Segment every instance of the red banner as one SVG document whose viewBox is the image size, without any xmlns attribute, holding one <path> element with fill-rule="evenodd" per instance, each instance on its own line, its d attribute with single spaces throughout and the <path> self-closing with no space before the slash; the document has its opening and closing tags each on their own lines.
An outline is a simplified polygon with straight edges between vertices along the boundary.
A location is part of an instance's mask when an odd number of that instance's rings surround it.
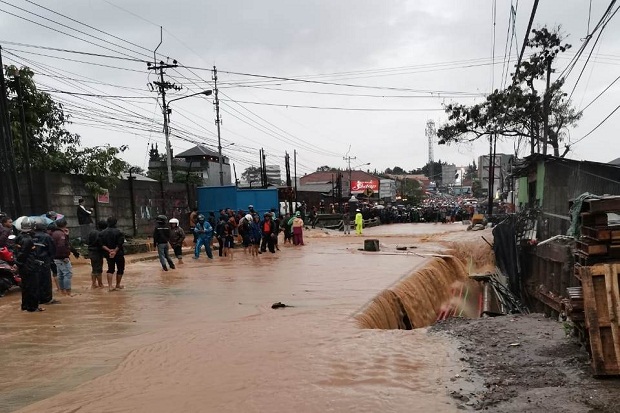
<svg viewBox="0 0 620 413">
<path fill-rule="evenodd" d="M 373 192 L 377 192 L 379 189 L 379 184 L 378 180 L 370 180 L 368 181 L 352 181 L 351 184 L 351 193 L 359 193 L 363 192 L 367 189 L 371 189 Z"/>
</svg>

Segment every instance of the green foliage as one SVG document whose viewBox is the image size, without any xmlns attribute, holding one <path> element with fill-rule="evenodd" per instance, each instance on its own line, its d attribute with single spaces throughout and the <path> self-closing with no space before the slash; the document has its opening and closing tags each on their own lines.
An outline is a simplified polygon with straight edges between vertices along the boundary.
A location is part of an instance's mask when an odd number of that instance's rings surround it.
<svg viewBox="0 0 620 413">
<path fill-rule="evenodd" d="M 475 178 L 472 182 L 472 194 L 474 198 L 482 198 L 484 195 L 482 188 L 482 186 L 480 180 L 476 179 Z"/>
<path fill-rule="evenodd" d="M 114 188 L 127 164 L 117 156 L 126 149 L 126 145 L 118 148 L 109 145 L 90 147 L 82 147 L 79 135 L 68 131 L 65 126 L 69 122 L 61 104 L 54 101 L 49 94 L 39 91 L 33 79 L 34 73 L 27 67 L 4 66 L 7 88 L 7 96 L 11 122 L 11 129 L 13 136 L 16 167 L 20 172 L 24 170 L 26 161 L 24 156 L 27 143 L 32 169 L 46 171 L 85 175 L 86 186 L 93 195 L 104 193 L 104 189 Z M 20 82 L 26 123 L 27 139 L 22 136 L 20 106 L 18 97 Z"/>
<path fill-rule="evenodd" d="M 566 94 L 562 92 L 563 79 L 559 79 L 551 83 L 547 91 L 545 85 L 547 70 L 554 72 L 553 63 L 559 54 L 564 52 L 572 46 L 562 43 L 563 38 L 558 27 L 551 32 L 544 26 L 541 30 L 533 30 L 527 44 L 530 57 L 522 62 L 515 77 L 515 82 L 503 90 L 494 90 L 483 102 L 470 106 L 454 103 L 445 106 L 445 111 L 448 115 L 448 121 L 437 130 L 439 144 L 446 144 L 473 141 L 483 137 L 497 134 L 501 137 L 520 139 L 525 138 L 533 142 L 535 147 L 542 152 L 546 152 L 543 141 L 545 113 L 549 113 L 548 136 L 547 144 L 551 146 L 555 156 L 560 156 L 560 144 L 564 139 L 569 127 L 574 127 L 582 115 L 573 108 Z M 561 156 L 567 154 L 568 148 Z"/>
<path fill-rule="evenodd" d="M 241 175 L 241 180 L 248 182 L 254 177 L 256 177 L 260 182 L 260 177 L 261 171 L 259 167 L 253 166 L 248 166 Z"/>
<path fill-rule="evenodd" d="M 339 171 L 339 169 L 325 165 L 323 166 L 318 167 L 316 171 L 319 172 L 334 172 Z"/>
</svg>

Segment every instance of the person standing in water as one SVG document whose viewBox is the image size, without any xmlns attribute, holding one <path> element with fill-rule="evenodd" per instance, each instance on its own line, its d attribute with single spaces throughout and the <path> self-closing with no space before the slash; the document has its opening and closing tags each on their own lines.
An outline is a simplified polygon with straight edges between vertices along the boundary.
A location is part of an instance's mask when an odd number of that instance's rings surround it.
<svg viewBox="0 0 620 413">
<path fill-rule="evenodd" d="M 116 227 L 117 221 L 116 217 L 108 217 L 107 222 L 108 227 L 100 233 L 100 237 L 104 258 L 106 258 L 108 268 L 107 271 L 107 279 L 109 291 L 113 291 L 125 288 L 121 283 L 125 268 L 125 261 L 123 244 L 125 240 L 122 232 Z M 114 288 L 112 287 L 113 277 L 116 269 L 116 284 Z"/>
<path fill-rule="evenodd" d="M 362 235 L 363 221 L 363 216 L 359 208 L 358 210 L 357 208 L 355 218 L 356 234 L 358 235 Z"/>
<path fill-rule="evenodd" d="M 182 246 L 185 238 L 185 234 L 183 230 L 179 225 L 179 220 L 175 218 L 171 218 L 169 222 L 170 226 L 170 238 L 169 242 L 173 249 L 174 254 L 177 259 L 179 264 L 183 264 L 182 255 Z"/>
<path fill-rule="evenodd" d="M 342 216 L 343 225 L 344 229 L 344 234 L 346 235 L 350 235 L 351 224 L 350 221 L 350 213 L 348 207 L 346 207 L 344 212 Z"/>
<path fill-rule="evenodd" d="M 167 263 L 171 269 L 175 269 L 175 266 L 169 255 L 170 229 L 168 225 L 168 218 L 163 215 L 159 215 L 156 220 L 156 227 L 153 234 L 153 241 L 158 253 L 159 260 L 164 271 L 168 271 Z"/>
<path fill-rule="evenodd" d="M 297 211 L 294 217 L 289 221 L 292 225 L 293 235 L 293 245 L 304 245 L 303 236 L 303 230 L 304 222 L 301 216 L 300 211 Z"/>
<path fill-rule="evenodd" d="M 91 288 L 103 288 L 102 278 L 103 268 L 103 255 L 101 247 L 101 242 L 99 238 L 100 233 L 107 227 L 106 221 L 101 220 L 96 223 L 96 229 L 92 230 L 88 235 L 86 242 L 88 246 L 88 254 L 91 264 L 91 277 L 92 283 Z"/>
</svg>

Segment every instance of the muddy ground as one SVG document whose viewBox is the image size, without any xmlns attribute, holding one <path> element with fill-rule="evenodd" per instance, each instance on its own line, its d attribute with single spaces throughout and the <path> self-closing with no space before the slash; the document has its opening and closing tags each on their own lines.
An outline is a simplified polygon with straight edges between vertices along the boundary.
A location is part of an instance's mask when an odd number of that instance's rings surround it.
<svg viewBox="0 0 620 413">
<path fill-rule="evenodd" d="M 453 399 L 459 400 L 459 410 L 483 410 L 495 412 L 556 412 L 575 413 L 591 412 L 610 413 L 620 412 L 620 379 L 596 379 L 592 377 L 588 355 L 585 349 L 576 338 L 567 336 L 564 324 L 539 314 L 523 316 L 509 316 L 471 320 L 451 319 L 431 327 L 428 333 L 448 336 L 457 340 L 461 359 L 470 366 L 455 373 L 446 389 Z"/>
</svg>

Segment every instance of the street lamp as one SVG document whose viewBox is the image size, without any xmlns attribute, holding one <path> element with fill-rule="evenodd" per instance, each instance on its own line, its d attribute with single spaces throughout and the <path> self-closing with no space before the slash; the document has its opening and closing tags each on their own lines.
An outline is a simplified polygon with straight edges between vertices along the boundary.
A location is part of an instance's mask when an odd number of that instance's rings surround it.
<svg viewBox="0 0 620 413">
<path fill-rule="evenodd" d="M 205 90 L 203 91 L 179 97 L 168 101 L 164 109 L 164 115 L 165 119 L 164 125 L 164 129 L 166 144 L 166 161 L 167 165 L 168 179 L 169 183 L 173 183 L 172 166 L 172 157 L 170 148 L 169 131 L 169 115 L 172 111 L 169 108 L 170 103 L 187 98 L 199 95 L 203 95 L 208 96 L 212 94 L 212 90 Z"/>
</svg>

